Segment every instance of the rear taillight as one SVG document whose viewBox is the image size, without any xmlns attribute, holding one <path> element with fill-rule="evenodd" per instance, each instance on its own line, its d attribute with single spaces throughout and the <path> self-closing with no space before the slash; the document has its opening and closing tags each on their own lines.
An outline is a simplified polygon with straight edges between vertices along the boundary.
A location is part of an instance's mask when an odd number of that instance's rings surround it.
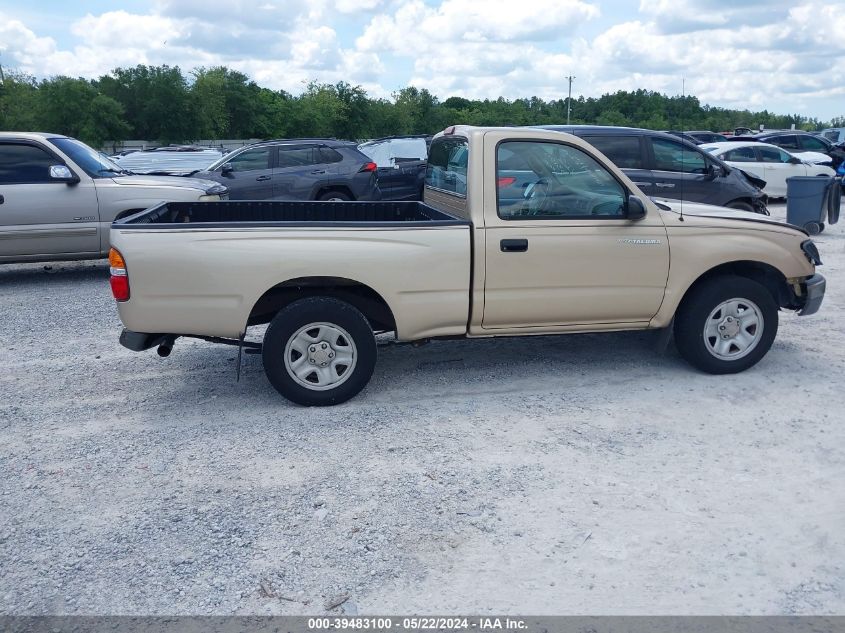
<svg viewBox="0 0 845 633">
<path fill-rule="evenodd" d="M 120 302 L 129 300 L 130 292 L 126 266 L 125 262 L 120 252 L 111 247 L 109 254 L 110 272 L 110 283 L 112 292 L 115 299 Z"/>
<path fill-rule="evenodd" d="M 508 187 L 516 182 L 516 177 L 499 177 L 497 181 L 498 187 L 501 188 Z"/>
<path fill-rule="evenodd" d="M 377 172 L 377 167 L 376 163 L 372 162 L 367 162 L 359 169 L 359 173 L 368 172 Z"/>
</svg>

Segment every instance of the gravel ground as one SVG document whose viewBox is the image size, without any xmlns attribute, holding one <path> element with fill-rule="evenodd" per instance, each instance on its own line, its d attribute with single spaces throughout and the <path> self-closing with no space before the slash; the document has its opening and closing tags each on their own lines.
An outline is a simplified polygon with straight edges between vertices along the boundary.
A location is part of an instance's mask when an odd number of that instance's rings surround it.
<svg viewBox="0 0 845 633">
<path fill-rule="evenodd" d="M 0 266 L 0 491 L 0 614 L 386 613 L 687 614 L 845 613 L 845 429 L 843 423 L 845 232 L 840 224 L 818 237 L 829 291 L 820 314 L 805 319 L 784 313 L 775 347 L 757 367 L 739 376 L 715 377 L 694 372 L 672 351 L 657 355 L 653 332 L 436 343 L 420 348 L 383 348 L 372 384 L 352 402 L 330 409 L 299 409 L 279 397 L 264 378 L 259 356 L 246 356 L 241 382 L 236 382 L 233 350 L 200 342 L 178 341 L 170 358 L 128 352 L 116 343 L 120 325 L 108 288 L 105 262 Z"/>
</svg>

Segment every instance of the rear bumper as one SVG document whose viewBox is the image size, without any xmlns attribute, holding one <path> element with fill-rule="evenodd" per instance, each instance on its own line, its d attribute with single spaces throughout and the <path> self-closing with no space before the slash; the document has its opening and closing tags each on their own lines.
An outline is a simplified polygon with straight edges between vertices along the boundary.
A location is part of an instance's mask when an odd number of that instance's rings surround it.
<svg viewBox="0 0 845 633">
<path fill-rule="evenodd" d="M 810 315 L 816 313 L 819 309 L 823 300 L 826 288 L 826 280 L 821 274 L 814 274 L 806 279 L 802 284 L 802 288 L 804 295 L 804 303 L 799 311 L 799 315 Z"/>
<path fill-rule="evenodd" d="M 169 338 L 173 335 L 141 333 L 132 331 L 127 329 L 123 329 L 120 334 L 119 341 L 121 345 L 133 351 L 144 351 L 158 346 L 165 342 Z"/>
</svg>

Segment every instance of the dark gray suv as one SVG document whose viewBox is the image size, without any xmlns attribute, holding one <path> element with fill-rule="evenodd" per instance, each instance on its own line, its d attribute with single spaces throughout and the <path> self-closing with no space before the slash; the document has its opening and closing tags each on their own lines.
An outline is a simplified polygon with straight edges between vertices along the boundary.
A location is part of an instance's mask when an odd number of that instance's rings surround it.
<svg viewBox="0 0 845 633">
<path fill-rule="evenodd" d="M 266 141 L 247 146 L 224 156 L 205 170 L 193 173 L 193 177 L 214 180 L 227 186 L 231 200 L 265 200 L 269 199 L 290 200 L 381 200 L 381 195 L 378 184 L 377 165 L 352 143 L 330 139 L 290 139 Z"/>
<path fill-rule="evenodd" d="M 680 199 L 767 214 L 767 198 L 760 188 L 764 182 L 724 163 L 692 143 L 669 134 L 645 129 L 604 126 L 581 126 L 551 125 L 542 128 L 573 134 L 582 138 L 594 146 L 625 172 L 646 195 L 658 198 Z"/>
</svg>

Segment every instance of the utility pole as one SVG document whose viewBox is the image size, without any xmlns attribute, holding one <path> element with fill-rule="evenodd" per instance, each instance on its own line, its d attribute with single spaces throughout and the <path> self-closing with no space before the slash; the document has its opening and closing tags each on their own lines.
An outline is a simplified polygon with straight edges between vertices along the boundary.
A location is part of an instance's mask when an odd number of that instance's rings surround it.
<svg viewBox="0 0 845 633">
<path fill-rule="evenodd" d="M 2 63 L 0 63 L 0 83 L 4 83 L 5 82 L 5 78 L 2 66 Z"/>
<path fill-rule="evenodd" d="M 572 82 L 577 77 L 571 76 L 567 76 L 569 86 L 567 104 L 567 125 L 571 124 L 570 123 L 571 109 L 571 102 Z"/>
</svg>

